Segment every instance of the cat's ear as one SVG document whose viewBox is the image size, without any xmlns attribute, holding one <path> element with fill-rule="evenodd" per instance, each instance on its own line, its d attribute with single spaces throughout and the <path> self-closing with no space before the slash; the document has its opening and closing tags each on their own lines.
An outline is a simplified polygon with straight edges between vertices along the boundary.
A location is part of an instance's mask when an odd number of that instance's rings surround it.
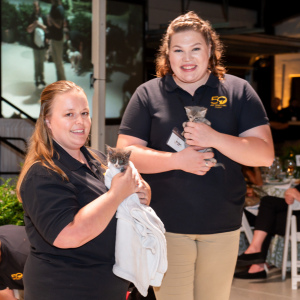
<svg viewBox="0 0 300 300">
<path fill-rule="evenodd" d="M 112 148 L 108 145 L 106 145 L 106 149 L 108 154 L 112 154 L 113 152 Z"/>
<path fill-rule="evenodd" d="M 191 110 L 191 108 L 192 107 L 188 106 L 183 107 L 185 108 L 187 114 L 189 114 Z"/>
<path fill-rule="evenodd" d="M 126 150 L 126 157 L 128 157 L 128 160 L 132 152 L 132 150 L 128 150 L 127 152 Z"/>
<path fill-rule="evenodd" d="M 207 110 L 207 108 L 203 107 L 201 107 L 200 114 L 200 116 L 204 118 L 206 114 Z"/>
</svg>

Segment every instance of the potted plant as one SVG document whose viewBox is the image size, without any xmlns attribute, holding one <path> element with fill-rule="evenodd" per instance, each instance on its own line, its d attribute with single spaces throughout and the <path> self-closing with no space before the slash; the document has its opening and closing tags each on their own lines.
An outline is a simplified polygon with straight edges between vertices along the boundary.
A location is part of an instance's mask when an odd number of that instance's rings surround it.
<svg viewBox="0 0 300 300">
<path fill-rule="evenodd" d="M 4 42 L 11 43 L 15 42 L 15 36 L 17 24 L 17 15 L 18 15 L 16 7 L 12 4 L 10 3 L 6 0 L 2 0 L 1 3 L 1 31 L 2 41 Z"/>
<path fill-rule="evenodd" d="M 16 193 L 16 180 L 11 178 L 6 180 L 2 180 L 0 187 L 0 226 L 5 225 L 11 224 L 16 225 L 24 225 L 23 215 L 24 213 L 22 205 L 18 200 Z"/>
</svg>

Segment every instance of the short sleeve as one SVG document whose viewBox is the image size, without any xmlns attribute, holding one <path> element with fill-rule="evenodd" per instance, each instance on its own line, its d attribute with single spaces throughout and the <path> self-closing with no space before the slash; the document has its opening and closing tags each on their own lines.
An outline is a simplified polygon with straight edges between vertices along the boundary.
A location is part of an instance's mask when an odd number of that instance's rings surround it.
<svg viewBox="0 0 300 300">
<path fill-rule="evenodd" d="M 76 188 L 69 182 L 63 179 L 57 174 L 43 167 L 34 165 L 27 174 L 21 186 L 21 196 L 25 213 L 30 217 L 31 221 L 37 229 L 42 237 L 49 243 L 52 244 L 62 229 L 70 223 L 74 218 L 80 207 L 79 207 L 76 196 L 77 192 Z"/>
<path fill-rule="evenodd" d="M 265 109 L 261 100 L 255 91 L 248 82 L 245 82 L 243 100 L 242 106 L 239 117 L 239 122 L 238 126 L 239 130 L 239 134 L 252 128 L 263 125 L 268 125 L 269 121 Z"/>
<path fill-rule="evenodd" d="M 136 137 L 148 142 L 151 128 L 151 116 L 149 106 L 147 91 L 141 85 L 135 92 L 129 102 L 123 116 L 121 124 L 119 130 L 119 134 L 122 134 Z"/>
</svg>

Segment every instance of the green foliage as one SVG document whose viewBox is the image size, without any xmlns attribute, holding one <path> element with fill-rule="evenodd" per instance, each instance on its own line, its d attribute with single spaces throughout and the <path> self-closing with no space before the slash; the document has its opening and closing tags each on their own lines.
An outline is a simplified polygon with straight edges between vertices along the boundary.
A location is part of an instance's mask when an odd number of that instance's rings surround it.
<svg viewBox="0 0 300 300">
<path fill-rule="evenodd" d="M 85 34 L 86 38 L 87 41 L 91 40 L 91 34 L 92 24 L 91 17 L 91 13 L 79 11 L 74 13 L 73 18 L 70 19 L 70 24 L 71 30 L 76 30 Z"/>
<path fill-rule="evenodd" d="M 33 5 L 31 4 L 20 3 L 18 6 L 18 17 L 16 21 L 17 25 L 18 39 L 21 44 L 25 44 L 26 45 L 30 39 L 27 38 L 27 35 L 29 38 L 30 34 L 27 32 L 27 28 L 29 24 L 30 18 L 33 12 Z"/>
<path fill-rule="evenodd" d="M 1 0 L 1 27 L 3 30 L 10 29 L 16 29 L 17 11 L 15 5 L 14 5 L 10 3 L 6 0 Z"/>
<path fill-rule="evenodd" d="M 9 224 L 18 225 L 24 225 L 23 215 L 24 213 L 23 209 L 22 204 L 18 201 L 16 193 L 16 180 L 11 178 L 6 181 L 2 179 L 2 185 L 0 185 L 0 226 Z"/>
</svg>

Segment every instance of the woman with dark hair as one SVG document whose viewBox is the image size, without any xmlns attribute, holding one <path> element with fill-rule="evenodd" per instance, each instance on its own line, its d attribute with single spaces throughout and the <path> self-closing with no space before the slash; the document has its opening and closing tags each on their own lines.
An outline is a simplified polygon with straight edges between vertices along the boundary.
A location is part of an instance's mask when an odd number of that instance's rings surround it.
<svg viewBox="0 0 300 300">
<path fill-rule="evenodd" d="M 117 146 L 133 150 L 131 158 L 138 170 L 143 173 L 152 190 L 152 206 L 165 225 L 168 255 L 168 268 L 160 288 L 154 288 L 157 300 L 229 299 L 230 292 L 238 251 L 241 221 L 246 189 L 245 181 L 241 169 L 241 165 L 257 166 L 268 166 L 272 164 L 274 155 L 272 139 L 267 117 L 261 101 L 249 83 L 242 79 L 227 74 L 221 62 L 223 47 L 217 35 L 208 22 L 203 20 L 193 11 L 180 16 L 171 22 L 163 39 L 156 62 L 157 77 L 139 86 L 132 97 L 127 107 L 120 127 Z M 206 117 L 211 123 L 211 127 L 203 123 L 188 122 L 184 129 L 182 124 L 187 121 L 185 106 L 201 106 L 207 109 Z M 183 149 L 176 148 L 182 141 L 178 140 L 177 131 L 184 132 L 185 141 L 188 146 Z M 226 168 L 215 167 L 213 157 Z M 198 152 L 207 147 L 213 148 L 213 152 Z"/>
<path fill-rule="evenodd" d="M 91 122 L 87 97 L 82 88 L 69 81 L 59 81 L 46 86 L 41 95 L 41 108 L 34 132 L 31 138 L 29 149 L 17 185 L 17 192 L 19 199 L 23 202 L 25 227 L 30 244 L 30 251 L 24 270 L 24 281 L 25 299 L 35 300 L 96 299 L 124 300 L 129 283 L 113 274 L 112 270 L 115 260 L 116 219 L 115 214 L 120 203 L 132 193 L 137 192 L 141 203 L 149 204 L 150 190 L 144 180 L 135 178 L 130 167 L 113 178 L 111 187 L 108 192 L 104 182 L 105 164 L 106 156 L 100 152 L 86 147 L 87 142 L 90 132 Z"/>
</svg>

